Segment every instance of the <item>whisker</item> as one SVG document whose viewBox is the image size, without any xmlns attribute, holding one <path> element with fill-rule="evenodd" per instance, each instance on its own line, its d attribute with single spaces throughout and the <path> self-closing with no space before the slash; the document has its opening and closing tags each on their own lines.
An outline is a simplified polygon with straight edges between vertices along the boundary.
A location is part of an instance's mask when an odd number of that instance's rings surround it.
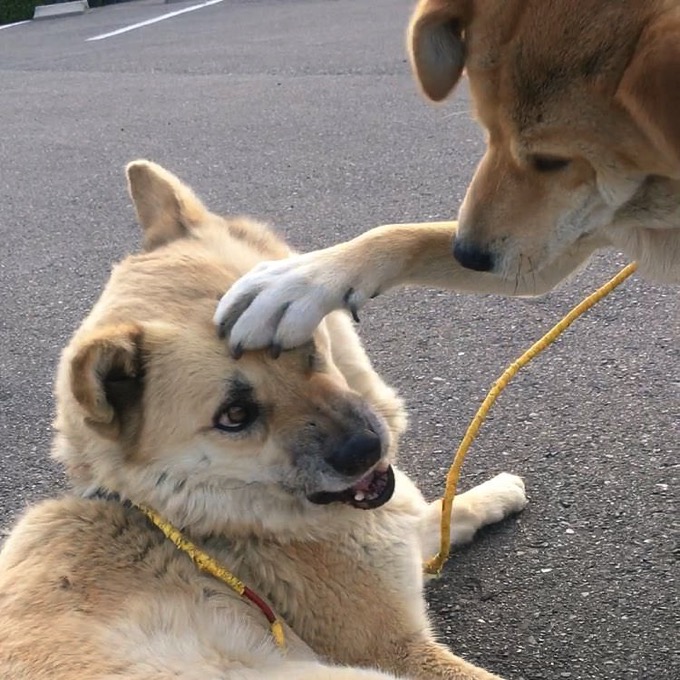
<svg viewBox="0 0 680 680">
<path fill-rule="evenodd" d="M 536 274 L 534 266 L 532 261 L 530 257 L 528 255 L 527 257 L 530 268 L 530 272 L 532 275 L 532 290 L 535 294 L 536 290 Z"/>
<path fill-rule="evenodd" d="M 454 111 L 443 116 L 444 121 L 445 120 L 453 117 L 457 117 L 463 115 L 472 115 L 472 112 L 469 110 L 457 110 L 459 111 Z"/>
</svg>

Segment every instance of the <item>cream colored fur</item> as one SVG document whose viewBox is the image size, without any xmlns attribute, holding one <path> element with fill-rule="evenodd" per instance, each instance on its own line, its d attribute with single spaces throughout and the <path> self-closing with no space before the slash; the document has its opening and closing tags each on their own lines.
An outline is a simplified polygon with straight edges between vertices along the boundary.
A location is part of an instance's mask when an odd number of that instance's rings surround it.
<svg viewBox="0 0 680 680">
<path fill-rule="evenodd" d="M 448 96 L 466 69 L 476 115 L 486 132 L 487 148 L 467 192 L 457 223 L 400 224 L 378 227 L 349 242 L 282 262 L 263 264 L 228 291 L 215 317 L 231 335 L 232 346 L 252 348 L 276 345 L 288 348 L 306 340 L 324 315 L 339 308 L 359 309 L 368 299 L 394 286 L 413 283 L 475 293 L 537 295 L 547 292 L 584 264 L 596 249 L 614 248 L 639 263 L 640 273 L 653 281 L 680 284 L 680 0 L 419 0 L 410 23 L 408 41 L 414 72 L 426 96 L 438 102 Z M 474 267 L 461 253 L 481 253 L 487 264 L 467 269 L 451 254 L 455 242 L 458 260 Z"/>
<path fill-rule="evenodd" d="M 345 314 L 331 315 L 309 343 L 274 360 L 262 352 L 248 353 L 235 362 L 211 322 L 215 301 L 238 277 L 263 258 L 285 257 L 289 250 L 263 226 L 245 219 L 225 220 L 209 212 L 185 185 L 157 165 L 139 160 L 128 167 L 130 191 L 144 232 L 145 251 L 117 264 L 102 295 L 63 352 L 56 385 L 57 414 L 54 456 L 65 465 L 74 489 L 68 495 L 36 505 L 17 523 L 0 554 L 0 677 L 4 680 L 374 680 L 390 678 L 491 680 L 496 677 L 461 660 L 436 641 L 426 614 L 421 563 L 437 549 L 440 503 L 428 504 L 408 477 L 397 470 L 395 495 L 381 507 L 366 511 L 340 503 L 314 505 L 304 495 L 321 489 L 338 490 L 339 481 L 324 462 L 330 440 L 364 422 L 381 436 L 381 467 L 393 461 L 405 422 L 401 401 L 375 374 Z M 283 656 L 274 643 L 262 613 L 211 576 L 202 573 L 127 501 L 152 506 L 264 597 L 287 623 L 288 652 Z M 522 509 L 526 502 L 521 479 L 503 473 L 457 497 L 453 511 L 453 543 L 468 542 L 479 528 Z M 257 403 L 245 430 L 224 432 L 215 427 L 228 412 L 230 426 Z"/>
</svg>

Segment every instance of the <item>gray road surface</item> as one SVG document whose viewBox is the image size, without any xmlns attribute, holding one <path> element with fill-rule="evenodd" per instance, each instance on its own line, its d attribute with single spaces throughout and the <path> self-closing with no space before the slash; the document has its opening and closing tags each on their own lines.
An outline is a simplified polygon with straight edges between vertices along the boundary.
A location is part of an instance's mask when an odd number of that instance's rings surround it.
<svg viewBox="0 0 680 680">
<path fill-rule="evenodd" d="M 430 107 L 418 96 L 402 47 L 411 0 L 232 0 L 96 42 L 85 39 L 190 6 L 144 0 L 93 11 L 82 17 L 31 23 L 0 31 L 0 524 L 7 526 L 26 503 L 60 491 L 64 478 L 48 459 L 52 407 L 51 386 L 58 353 L 107 278 L 110 265 L 140 243 L 121 169 L 128 160 L 144 156 L 162 163 L 190 182 L 211 207 L 224 212 L 247 212 L 274 222 L 296 247 L 310 249 L 345 239 L 381 222 L 450 218 L 455 212 L 484 143 L 469 115 L 469 99 L 463 89 L 444 107 Z M 680 414 L 680 310 L 677 291 L 634 279 L 595 310 L 522 375 L 498 403 L 463 469 L 464 487 L 505 469 L 524 475 L 532 502 L 522 517 L 492 529 L 452 559 L 443 578 L 429 590 L 432 615 L 443 638 L 462 655 L 513 680 L 670 680 L 678 677 L 677 490 Z M 382 297 L 366 309 L 360 328 L 376 364 L 406 398 L 412 417 L 401 460 L 431 498 L 439 494 L 450 456 L 483 395 L 501 369 L 583 295 L 616 271 L 625 261 L 615 254 L 597 258 L 576 280 L 540 301 L 512 301 L 410 289 Z"/>
</svg>

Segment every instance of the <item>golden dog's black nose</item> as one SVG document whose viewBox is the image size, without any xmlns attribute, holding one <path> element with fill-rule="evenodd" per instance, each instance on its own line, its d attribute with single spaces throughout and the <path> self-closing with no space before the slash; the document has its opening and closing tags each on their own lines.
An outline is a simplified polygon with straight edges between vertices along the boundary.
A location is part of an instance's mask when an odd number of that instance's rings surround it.
<svg viewBox="0 0 680 680">
<path fill-rule="evenodd" d="M 338 472 L 347 476 L 354 476 L 367 471 L 380 460 L 382 453 L 382 444 L 379 436 L 374 432 L 367 430 L 361 433 L 354 434 L 339 447 L 327 458 L 327 462 Z"/>
<path fill-rule="evenodd" d="M 456 260 L 463 266 L 469 269 L 477 271 L 492 271 L 494 264 L 494 259 L 491 253 L 469 243 L 457 239 L 454 241 L 453 254 Z"/>
</svg>

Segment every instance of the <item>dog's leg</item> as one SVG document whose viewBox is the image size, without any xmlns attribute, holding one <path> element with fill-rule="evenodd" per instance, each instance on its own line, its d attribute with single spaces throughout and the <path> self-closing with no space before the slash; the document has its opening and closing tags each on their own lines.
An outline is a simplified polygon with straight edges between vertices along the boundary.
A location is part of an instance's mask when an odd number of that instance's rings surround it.
<svg viewBox="0 0 680 680">
<path fill-rule="evenodd" d="M 322 319 L 333 310 L 347 309 L 355 315 L 367 300 L 397 285 L 412 284 L 441 287 L 463 292 L 526 296 L 543 294 L 551 289 L 588 259 L 593 250 L 608 244 L 604 237 L 597 235 L 582 239 L 565 254 L 543 270 L 508 279 L 488 273 L 466 269 L 456 261 L 451 252 L 452 242 L 456 229 L 455 221 L 418 224 L 388 225 L 371 230 L 348 242 L 327 249 L 272 262 L 262 263 L 234 284 L 219 303 L 214 319 L 228 338 L 232 349 L 255 349 L 273 346 L 288 348 L 300 345 L 308 340 Z"/>
<path fill-rule="evenodd" d="M 424 640 L 397 648 L 390 664 L 394 674 L 375 670 L 352 667 L 334 667 L 312 662 L 286 663 L 275 670 L 265 669 L 254 671 L 239 671 L 233 680 L 462 680 L 502 680 L 497 676 L 473 665 L 456 656 L 443 646 L 433 641 Z M 232 680 L 230 675 L 224 680 Z"/>
<path fill-rule="evenodd" d="M 408 644 L 401 654 L 397 653 L 393 670 L 400 678 L 404 674 L 417 680 L 501 680 L 501 678 L 458 657 L 445 647 L 428 639 Z"/>
<path fill-rule="evenodd" d="M 478 530 L 486 525 L 500 521 L 510 515 L 521 511 L 527 504 L 523 479 L 508 473 L 502 473 L 489 480 L 455 497 L 452 510 L 451 525 L 451 541 L 454 546 L 470 542 Z M 420 535 L 424 559 L 426 560 L 434 556 L 438 550 L 440 542 L 441 499 L 429 504 L 423 517 Z"/>
<path fill-rule="evenodd" d="M 175 672 L 168 674 L 156 675 L 152 676 L 145 672 L 139 674 L 120 676 L 105 676 L 112 679 L 120 677 L 121 680 L 204 680 L 220 678 L 222 680 L 416 680 L 407 675 L 397 676 L 376 670 L 347 667 L 335 667 L 313 662 L 291 662 L 283 663 L 275 668 L 270 667 L 254 669 L 242 669 L 230 671 L 218 676 L 214 675 L 214 671 L 198 669 L 194 672 L 179 675 Z"/>
<path fill-rule="evenodd" d="M 375 670 L 346 667 L 334 667 L 315 662 L 287 662 L 275 669 L 267 669 L 248 671 L 239 671 L 232 675 L 227 676 L 226 680 L 266 680 L 397 680 L 397 676 Z M 415 680 L 403 674 L 398 680 Z"/>
</svg>

